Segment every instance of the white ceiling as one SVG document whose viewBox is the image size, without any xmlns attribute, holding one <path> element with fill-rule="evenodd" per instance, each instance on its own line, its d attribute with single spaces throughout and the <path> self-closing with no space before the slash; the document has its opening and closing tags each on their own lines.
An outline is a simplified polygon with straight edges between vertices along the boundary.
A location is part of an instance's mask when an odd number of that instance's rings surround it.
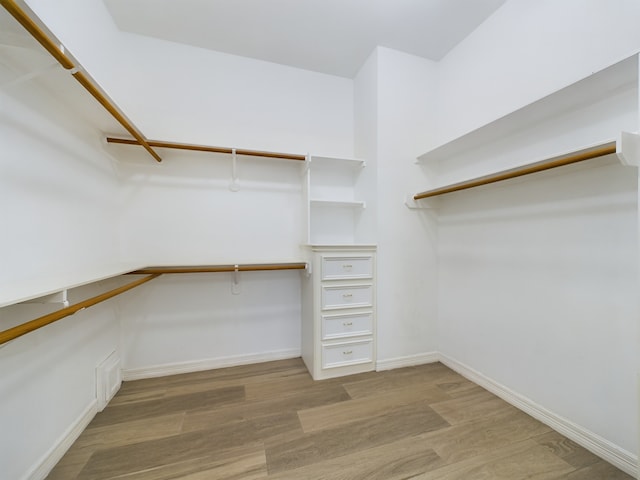
<svg viewBox="0 0 640 480">
<path fill-rule="evenodd" d="M 383 46 L 438 61 L 507 0 L 103 0 L 117 25 L 121 30 L 228 53 L 350 78 L 354 76 L 375 46 Z"/>
</svg>

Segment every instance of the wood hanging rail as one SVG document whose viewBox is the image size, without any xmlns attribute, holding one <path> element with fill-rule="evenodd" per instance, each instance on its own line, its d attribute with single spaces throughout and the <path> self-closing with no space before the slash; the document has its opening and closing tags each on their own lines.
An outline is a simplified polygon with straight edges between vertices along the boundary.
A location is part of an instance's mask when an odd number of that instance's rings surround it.
<svg viewBox="0 0 640 480">
<path fill-rule="evenodd" d="M 286 270 L 303 270 L 307 267 L 306 263 L 280 263 L 276 264 L 257 264 L 235 265 L 216 265 L 194 266 L 184 266 L 148 267 L 127 273 L 129 274 L 161 274 L 184 273 L 209 273 L 228 272 L 263 271 Z"/>
<path fill-rule="evenodd" d="M 571 154 L 556 157 L 524 166 L 511 169 L 442 187 L 422 192 L 413 196 L 414 200 L 418 200 L 472 188 L 514 178 L 547 170 L 588 160 L 611 154 L 616 153 L 616 146 L 615 142 L 608 142 L 596 146 L 578 151 Z"/>
<path fill-rule="evenodd" d="M 232 148 L 172 142 L 153 140 L 148 140 L 148 144 L 153 147 L 205 152 L 230 154 L 234 153 Z M 236 149 L 236 154 L 240 155 L 262 157 L 301 161 L 306 161 L 306 155 L 272 152 L 243 149 Z M 139 141 L 132 139 L 125 139 L 121 138 L 107 137 L 106 140 L 109 143 L 128 145 L 140 145 Z"/>
<path fill-rule="evenodd" d="M 141 133 L 106 96 L 89 76 L 79 71 L 81 66 L 74 63 L 63 51 L 60 47 L 58 41 L 52 40 L 48 34 L 13 0 L 0 0 L 0 4 L 30 33 L 32 37 L 42 45 L 60 64 L 65 69 L 71 71 L 72 76 L 124 127 L 151 156 L 159 162 L 163 159 L 152 149 L 148 142 Z"/>
<path fill-rule="evenodd" d="M 158 277 L 161 273 L 155 273 L 142 278 L 102 294 L 54 312 L 17 326 L 0 332 L 0 345 L 15 339 L 21 336 L 50 324 L 69 316 L 83 309 L 90 307 L 134 288 Z"/>
</svg>

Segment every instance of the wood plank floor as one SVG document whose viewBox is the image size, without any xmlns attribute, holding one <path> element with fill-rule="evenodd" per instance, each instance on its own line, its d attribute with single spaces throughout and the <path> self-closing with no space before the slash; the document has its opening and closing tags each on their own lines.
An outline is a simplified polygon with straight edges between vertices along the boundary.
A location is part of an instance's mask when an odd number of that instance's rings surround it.
<svg viewBox="0 0 640 480">
<path fill-rule="evenodd" d="M 98 414 L 51 473 L 48 480 L 169 480 L 258 479 L 418 480 L 523 479 L 612 480 L 632 478 L 582 448 L 439 363 L 314 382 L 299 358 L 295 359 L 124 383 L 119 393 L 102 413 Z"/>
</svg>

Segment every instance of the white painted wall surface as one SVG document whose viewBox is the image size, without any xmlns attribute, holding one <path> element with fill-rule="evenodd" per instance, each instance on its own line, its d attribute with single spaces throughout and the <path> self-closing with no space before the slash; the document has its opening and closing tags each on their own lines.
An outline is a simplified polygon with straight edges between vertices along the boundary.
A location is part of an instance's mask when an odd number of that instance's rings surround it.
<svg viewBox="0 0 640 480">
<path fill-rule="evenodd" d="M 0 91 L 0 208 L 3 225 L 0 237 L 0 303 L 7 304 L 70 284 L 76 284 L 118 268 L 119 254 L 117 213 L 118 183 L 111 159 L 102 151 L 97 133 L 82 119 L 75 121 L 64 100 L 49 94 L 32 82 L 26 82 Z M 119 327 L 112 305 L 104 304 L 60 321 L 0 347 L 0 454 L 1 476 L 8 479 L 39 478 L 47 471 L 37 469 L 69 430 L 86 414 L 90 418 L 95 406 L 95 367 L 119 346 Z M 60 305 L 15 305 L 0 309 L 0 331 L 56 310 Z M 99 293 L 100 285 L 74 289 L 68 296 L 72 303 Z M 11 71 L 3 65 L 0 74 L 4 80 L 10 79 Z"/>
<path fill-rule="evenodd" d="M 98 0 L 63 0 L 56 2 L 29 0 L 29 4 L 93 75 L 148 138 L 230 147 L 333 156 L 353 156 L 353 82 L 347 79 L 250 59 L 122 32 L 117 29 L 103 3 Z M 60 15 L 60 11 L 74 11 L 74 16 Z"/>
<path fill-rule="evenodd" d="M 443 353 L 609 441 L 634 457 L 638 450 L 638 400 L 635 385 L 638 343 L 637 272 L 638 242 L 637 229 L 636 172 L 616 165 L 575 171 L 443 196 L 439 213 L 439 284 L 438 288 L 439 348 Z M 606 2 L 596 1 L 531 2 L 510 0 L 439 64 L 439 143 L 483 125 L 640 50 L 640 35 L 637 28 L 640 4 L 633 1 Z M 637 130 L 637 115 L 628 115 L 638 106 L 637 89 L 622 94 L 631 108 L 610 118 L 605 131 L 617 122 L 619 129 Z M 482 165 L 462 163 L 467 175 L 497 170 L 486 150 L 480 158 L 489 161 Z M 536 159 L 534 141 L 525 158 L 500 160 L 521 163 Z M 441 178 L 456 173 L 441 164 Z M 584 136 L 590 126 L 573 135 Z"/>
<path fill-rule="evenodd" d="M 637 27 L 640 16 L 640 3 L 635 0 L 535 0 L 509 0 L 446 56 L 439 64 L 440 104 L 439 108 L 436 144 L 440 144 L 496 119 L 593 73 L 640 50 L 640 31 Z"/>
<path fill-rule="evenodd" d="M 2 466 L 2 477 L 8 479 L 42 478 L 48 470 L 42 466 L 48 462 L 48 468 L 52 468 L 65 450 L 53 450 L 67 438 L 68 432 L 82 420 L 90 420 L 96 410 L 96 392 L 95 367 L 118 348 L 119 336 L 118 322 L 112 304 L 104 303 L 22 337 L 0 348 L 0 421 L 2 428 L 0 435 L 0 462 Z M 3 308 L 0 312 L 0 326 L 26 321 L 54 310 L 51 306 L 23 305 Z M 95 287 L 83 290 L 82 294 L 96 295 L 101 292 Z"/>
<path fill-rule="evenodd" d="M 123 365 L 125 377 L 173 373 L 211 368 L 284 357 L 289 358 L 300 356 L 301 327 L 300 278 L 304 271 L 283 271 L 279 272 L 241 272 L 238 277 L 237 294 L 233 293 L 235 277 L 233 273 L 166 275 L 148 284 L 145 290 L 119 301 L 119 313 L 122 318 Z"/>
<path fill-rule="evenodd" d="M 425 210 L 410 210 L 404 204 L 405 195 L 423 188 L 426 178 L 415 164 L 415 159 L 429 140 L 435 125 L 435 97 L 436 64 L 425 59 L 388 49 L 379 47 L 377 51 L 377 146 L 378 181 L 376 190 L 378 205 L 378 321 L 378 360 L 383 361 L 419 355 L 437 350 L 436 317 L 436 249 L 437 232 L 436 216 Z"/>
<path fill-rule="evenodd" d="M 637 400 L 635 382 L 637 339 L 637 233 L 636 174 L 631 168 L 600 161 L 587 168 L 570 168 L 563 173 L 543 174 L 526 179 L 453 194 L 443 199 L 439 211 L 439 348 L 445 354 L 634 454 L 637 447 Z"/>
</svg>

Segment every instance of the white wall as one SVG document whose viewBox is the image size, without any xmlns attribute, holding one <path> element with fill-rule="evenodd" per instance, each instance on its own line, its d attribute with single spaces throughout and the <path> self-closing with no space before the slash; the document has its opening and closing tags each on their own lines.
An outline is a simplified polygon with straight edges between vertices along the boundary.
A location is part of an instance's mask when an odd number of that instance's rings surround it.
<svg viewBox="0 0 640 480">
<path fill-rule="evenodd" d="M 110 158 L 102 151 L 97 130 L 90 127 L 85 118 L 75 119 L 64 99 L 47 92 L 34 81 L 12 85 L 0 91 L 0 208 L 3 225 L 0 237 L 0 304 L 5 305 L 68 285 L 79 283 L 119 268 L 117 202 L 119 191 L 117 177 Z M 94 413 L 96 400 L 95 367 L 119 346 L 119 330 L 112 304 L 106 303 L 22 337 L 0 347 L 0 461 L 3 478 L 20 479 L 35 471 L 50 451 L 78 421 Z M 15 305 L 0 309 L 0 331 L 56 310 L 60 305 Z M 0 65 L 0 76 L 4 82 L 18 77 L 23 72 L 8 61 Z M 72 303 L 97 293 L 101 284 L 69 292 Z M 38 60 L 29 49 L 17 52 L 20 57 Z M 17 53 L 1 50 L 3 61 Z"/>
<path fill-rule="evenodd" d="M 439 351 L 609 442 L 631 461 L 638 452 L 638 422 L 636 378 L 638 339 L 638 292 L 637 173 L 631 168 L 597 162 L 589 168 L 576 168 L 445 196 L 440 199 L 438 235 L 439 264 L 438 307 Z M 640 6 L 637 2 L 561 1 L 530 2 L 510 0 L 442 61 L 439 67 L 439 143 L 483 125 L 640 50 L 640 35 L 636 27 Z M 533 139 L 525 158 L 515 150 L 501 152 L 499 159 L 490 157 L 491 147 L 477 149 L 472 156 L 439 164 L 441 177 L 498 171 L 500 162 L 524 163 L 538 158 L 535 153 L 545 142 Z M 637 87 L 605 100 L 622 112 L 600 122 L 608 133 L 614 122 L 617 130 L 638 130 Z M 569 114 L 558 128 L 583 142 L 599 123 L 595 119 L 572 134 L 566 124 L 577 119 Z M 599 104 L 588 111 L 607 110 L 607 105 Z M 522 142 L 532 140 L 526 133 L 519 132 Z"/>
<path fill-rule="evenodd" d="M 614 164 L 573 171 L 561 174 L 456 194 L 442 203 L 439 212 L 439 292 L 440 348 L 443 353 L 469 366 L 559 415 L 634 453 L 636 449 L 637 422 L 635 380 L 635 358 L 637 347 L 637 262 L 636 177 L 633 169 Z"/>
<path fill-rule="evenodd" d="M 415 164 L 415 157 L 425 148 L 435 124 L 435 94 L 436 64 L 425 59 L 388 49 L 379 47 L 377 53 L 377 160 L 378 180 L 377 184 L 378 224 L 378 357 L 380 362 L 423 354 L 437 350 L 436 317 L 436 241 L 437 237 L 435 217 L 431 212 L 407 209 L 404 203 L 405 195 L 423 188 L 427 178 Z"/>
<path fill-rule="evenodd" d="M 212 368 L 279 358 L 292 358 L 300 356 L 301 323 L 300 278 L 304 271 L 284 271 L 280 272 L 240 272 L 236 287 L 234 273 L 166 275 L 146 285 L 146 289 L 119 301 L 119 312 L 123 319 L 122 332 L 124 378 L 136 378 Z"/>
<path fill-rule="evenodd" d="M 63 0 L 55 3 L 39 0 L 29 0 L 29 4 L 105 89 L 148 138 L 241 148 L 321 155 L 353 155 L 353 82 L 347 79 L 221 53 L 118 31 L 102 1 L 96 0 Z M 74 16 L 60 15 L 60 11 L 74 11 Z"/>
<path fill-rule="evenodd" d="M 635 0 L 535 0 L 509 0 L 455 48 L 439 64 L 440 104 L 437 131 L 437 145 L 500 117 L 597 71 L 640 50 L 640 31 L 637 27 L 637 20 L 640 16 L 640 3 Z"/>
</svg>

